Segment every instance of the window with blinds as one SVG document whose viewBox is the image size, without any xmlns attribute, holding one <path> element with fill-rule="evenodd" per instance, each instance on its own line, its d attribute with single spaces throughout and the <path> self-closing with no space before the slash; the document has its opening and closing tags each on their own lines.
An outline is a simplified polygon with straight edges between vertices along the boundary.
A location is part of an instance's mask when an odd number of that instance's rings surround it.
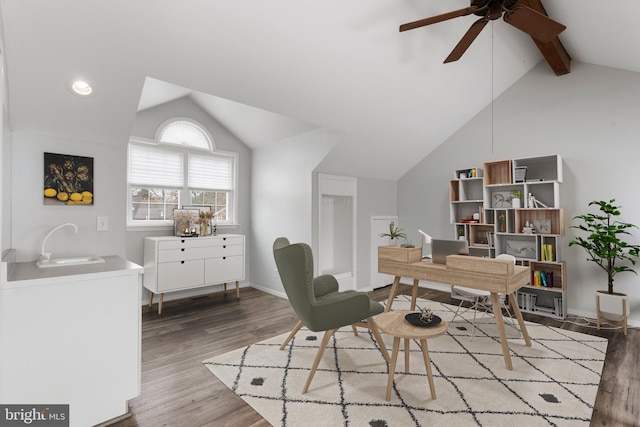
<svg viewBox="0 0 640 427">
<path fill-rule="evenodd" d="M 218 224 L 230 224 L 235 223 L 234 201 L 235 197 L 237 154 L 216 151 L 211 148 L 209 152 L 204 152 L 201 135 L 188 126 L 184 127 L 184 121 L 180 121 L 181 127 L 188 130 L 183 136 L 178 133 L 179 128 L 172 128 L 171 136 L 172 140 L 165 143 L 161 141 L 153 142 L 136 139 L 129 142 L 128 180 L 129 194 L 129 206 L 128 225 L 172 225 L 173 210 L 185 206 L 209 206 L 216 214 L 215 219 Z M 188 143 L 189 135 L 197 135 L 194 145 Z M 158 132 L 158 135 L 166 137 L 167 132 Z M 177 140 L 182 141 L 180 145 L 175 144 Z M 165 130 L 171 125 L 164 125 Z"/>
</svg>

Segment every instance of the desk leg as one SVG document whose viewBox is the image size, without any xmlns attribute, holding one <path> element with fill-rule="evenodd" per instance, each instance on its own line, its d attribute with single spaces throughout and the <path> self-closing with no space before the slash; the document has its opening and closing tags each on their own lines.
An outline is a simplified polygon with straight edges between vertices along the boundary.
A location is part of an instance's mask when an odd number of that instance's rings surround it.
<svg viewBox="0 0 640 427">
<path fill-rule="evenodd" d="M 411 311 L 414 311 L 416 306 L 416 302 L 419 284 L 419 280 L 414 278 L 413 283 L 412 296 L 411 307 Z"/>
<path fill-rule="evenodd" d="M 422 351 L 425 365 L 429 383 L 430 390 L 432 399 L 435 400 L 436 398 L 435 385 L 433 380 L 432 371 L 430 363 L 430 359 L 426 339 L 421 339 L 420 342 L 422 347 Z"/>
<path fill-rule="evenodd" d="M 509 370 L 513 370 L 512 363 L 504 326 L 504 321 L 502 315 L 502 310 L 500 305 L 498 293 L 491 292 L 491 297 L 494 314 L 499 332 L 500 340 L 506 368 Z"/>
<path fill-rule="evenodd" d="M 385 400 L 388 401 L 390 400 L 391 390 L 392 389 L 395 370 L 399 349 L 400 341 L 400 337 L 394 337 L 393 348 L 390 366 L 389 367 L 389 375 L 387 387 Z"/>
<path fill-rule="evenodd" d="M 385 312 L 389 312 L 391 309 L 392 304 L 396 294 L 400 281 L 401 277 L 399 276 L 395 276 L 393 283 L 387 303 L 385 310 Z"/>
<path fill-rule="evenodd" d="M 521 313 L 514 293 L 508 294 L 510 306 L 518 321 L 520 328 L 522 334 L 524 339 L 527 346 L 532 346 L 532 344 L 524 321 Z"/>
</svg>

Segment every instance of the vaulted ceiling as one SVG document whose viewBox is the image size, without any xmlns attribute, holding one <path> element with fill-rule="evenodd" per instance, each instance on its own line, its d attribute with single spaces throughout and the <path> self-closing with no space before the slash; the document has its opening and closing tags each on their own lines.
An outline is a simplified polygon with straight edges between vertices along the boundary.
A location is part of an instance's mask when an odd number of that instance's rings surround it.
<svg viewBox="0 0 640 427">
<path fill-rule="evenodd" d="M 447 64 L 441 63 L 476 18 L 473 14 L 400 34 L 399 24 L 469 6 L 469 0 L 165 0 L 0 0 L 11 128 L 15 131 L 28 131 L 102 143 L 126 143 L 137 111 L 183 96 L 189 96 L 249 146 L 255 149 L 319 126 L 338 132 L 340 139 L 332 155 L 336 169 L 358 176 L 397 179 L 543 59 L 530 37 L 501 20 L 492 21 L 459 61 Z M 640 72 L 640 56 L 634 52 L 640 38 L 640 1 L 617 0 L 614 7 L 597 0 L 542 0 L 549 16 L 568 27 L 559 37 L 574 61 Z M 96 92 L 85 100 L 69 92 L 68 83 L 79 76 L 91 82 Z M 563 79 L 555 75 L 549 68 L 549 79 Z"/>
</svg>

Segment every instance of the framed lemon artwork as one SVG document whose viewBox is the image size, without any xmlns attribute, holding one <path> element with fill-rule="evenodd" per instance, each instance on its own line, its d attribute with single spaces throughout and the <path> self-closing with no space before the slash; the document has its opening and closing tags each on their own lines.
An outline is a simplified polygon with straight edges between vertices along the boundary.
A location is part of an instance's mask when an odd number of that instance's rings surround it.
<svg viewBox="0 0 640 427">
<path fill-rule="evenodd" d="M 93 205 L 94 201 L 94 158 L 71 155 L 48 153 L 44 152 L 44 176 L 43 203 L 49 205 L 69 205 L 82 206 Z"/>
</svg>

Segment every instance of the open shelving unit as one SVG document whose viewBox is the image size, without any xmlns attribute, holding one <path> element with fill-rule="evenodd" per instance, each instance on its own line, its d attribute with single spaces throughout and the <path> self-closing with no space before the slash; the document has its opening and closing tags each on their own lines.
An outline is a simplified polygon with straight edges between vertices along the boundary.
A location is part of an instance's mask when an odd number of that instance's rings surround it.
<svg viewBox="0 0 640 427">
<path fill-rule="evenodd" d="M 559 237 L 565 234 L 564 210 L 560 207 L 560 185 L 563 179 L 562 158 L 558 155 L 545 156 L 508 160 L 485 162 L 482 168 L 457 169 L 449 185 L 450 199 L 450 221 L 455 227 L 455 238 L 468 240 L 470 256 L 493 257 L 505 253 L 515 256 L 517 264 L 531 267 L 531 283 L 518 291 L 517 300 L 521 310 L 562 319 L 566 318 L 566 263 L 561 260 Z M 513 208 L 511 190 L 517 190 L 522 194 L 520 207 Z"/>
</svg>

